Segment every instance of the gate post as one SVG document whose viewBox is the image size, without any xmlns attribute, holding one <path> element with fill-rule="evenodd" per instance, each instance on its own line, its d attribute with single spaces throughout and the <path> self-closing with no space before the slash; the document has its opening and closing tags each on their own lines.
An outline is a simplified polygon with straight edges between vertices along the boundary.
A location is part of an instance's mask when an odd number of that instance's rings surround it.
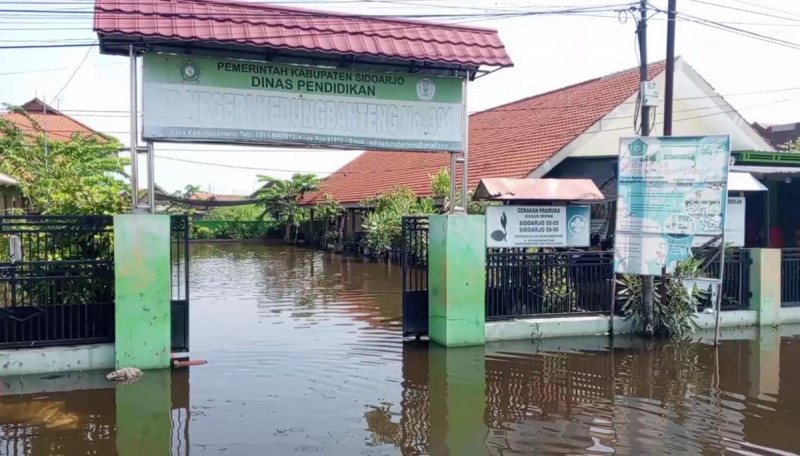
<svg viewBox="0 0 800 456">
<path fill-rule="evenodd" d="M 752 262 L 750 272 L 750 290 L 752 294 L 752 309 L 758 311 L 758 326 L 772 326 L 780 323 L 781 296 L 781 272 L 782 262 L 780 249 L 751 249 Z"/>
<path fill-rule="evenodd" d="M 127 214 L 114 216 L 115 306 L 115 363 L 117 368 L 132 367 L 143 369 L 170 368 L 171 348 L 171 314 L 170 215 Z"/>
<path fill-rule="evenodd" d="M 486 226 L 485 217 L 478 215 L 431 215 L 429 220 L 429 336 L 431 340 L 447 347 L 458 346 L 483 345 L 485 341 Z"/>
</svg>

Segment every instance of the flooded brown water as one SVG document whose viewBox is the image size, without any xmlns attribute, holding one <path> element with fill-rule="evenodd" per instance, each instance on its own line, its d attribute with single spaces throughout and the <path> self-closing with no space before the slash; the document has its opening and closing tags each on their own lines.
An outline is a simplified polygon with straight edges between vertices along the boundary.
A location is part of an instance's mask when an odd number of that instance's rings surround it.
<svg viewBox="0 0 800 456">
<path fill-rule="evenodd" d="M 0 455 L 164 455 L 168 454 L 283 455 L 301 454 L 362 455 L 698 454 L 800 454 L 800 335 L 800 328 L 731 332 L 718 349 L 704 341 L 647 344 L 628 337 L 602 338 L 497 343 L 477 348 L 446 350 L 423 343 L 400 343 L 400 268 L 285 247 L 248 244 L 193 245 L 191 280 L 191 341 L 193 358 L 207 359 L 210 364 L 166 375 L 149 372 L 135 384 L 113 388 L 97 374 L 4 379 L 0 400 Z"/>
</svg>

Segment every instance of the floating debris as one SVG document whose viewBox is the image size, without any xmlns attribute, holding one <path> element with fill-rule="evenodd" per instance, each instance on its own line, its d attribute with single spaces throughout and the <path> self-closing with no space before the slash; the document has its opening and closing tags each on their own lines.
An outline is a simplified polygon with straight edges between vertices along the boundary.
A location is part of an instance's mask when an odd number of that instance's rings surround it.
<svg viewBox="0 0 800 456">
<path fill-rule="evenodd" d="M 109 380 L 125 384 L 133 383 L 140 377 L 144 374 L 140 369 L 131 367 L 120 369 L 110 373 L 105 377 Z"/>
</svg>

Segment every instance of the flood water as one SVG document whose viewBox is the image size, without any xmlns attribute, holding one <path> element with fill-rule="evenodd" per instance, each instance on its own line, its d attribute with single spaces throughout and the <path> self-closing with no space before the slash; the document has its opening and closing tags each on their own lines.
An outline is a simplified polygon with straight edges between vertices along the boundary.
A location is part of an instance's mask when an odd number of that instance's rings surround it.
<svg viewBox="0 0 800 456">
<path fill-rule="evenodd" d="M 649 343 L 629 338 L 586 338 L 551 341 L 531 340 L 490 344 L 485 347 L 447 350 L 421 343 L 401 343 L 400 267 L 374 264 L 306 250 L 256 244 L 193 244 L 191 278 L 191 345 L 193 358 L 206 359 L 209 364 L 169 374 L 148 372 L 136 384 L 113 387 L 98 373 L 3 379 L 0 401 L 0 455 L 165 455 L 169 454 L 280 455 L 304 454 L 363 455 L 700 454 L 800 454 L 800 335 L 800 329 L 731 332 L 718 349 L 704 341 Z"/>
</svg>

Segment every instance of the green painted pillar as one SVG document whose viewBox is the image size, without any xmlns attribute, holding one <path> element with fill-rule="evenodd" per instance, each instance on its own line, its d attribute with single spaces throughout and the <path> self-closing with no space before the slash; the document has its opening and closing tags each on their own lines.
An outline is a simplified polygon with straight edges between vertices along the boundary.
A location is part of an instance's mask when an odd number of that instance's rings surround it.
<svg viewBox="0 0 800 456">
<path fill-rule="evenodd" d="M 170 217 L 166 215 L 140 214 L 114 216 L 115 290 L 116 294 L 115 313 L 116 368 L 135 367 L 142 369 L 170 368 L 171 346 L 171 320 Z"/>
<path fill-rule="evenodd" d="M 447 348 L 430 345 L 429 350 L 428 366 L 429 376 L 430 424 L 429 453 L 432 455 L 453 456 L 488 454 L 487 444 L 488 428 L 485 422 L 486 398 L 485 347 L 473 347 Z"/>
<path fill-rule="evenodd" d="M 486 257 L 486 227 L 485 216 L 477 215 L 432 215 L 429 221 L 429 336 L 432 341 L 448 347 L 457 346 L 485 345 L 485 279 Z"/>
<path fill-rule="evenodd" d="M 752 294 L 751 309 L 758 311 L 759 326 L 765 326 L 776 325 L 780 323 L 781 293 L 781 249 L 751 249 L 752 264 L 750 270 L 750 290 Z"/>
<path fill-rule="evenodd" d="M 170 454 L 172 434 L 171 411 L 172 407 L 170 370 L 157 370 L 147 372 L 135 382 L 128 385 L 122 384 L 116 386 L 116 416 L 117 422 L 116 441 L 117 453 L 121 456 L 160 455 L 166 455 Z"/>
</svg>

